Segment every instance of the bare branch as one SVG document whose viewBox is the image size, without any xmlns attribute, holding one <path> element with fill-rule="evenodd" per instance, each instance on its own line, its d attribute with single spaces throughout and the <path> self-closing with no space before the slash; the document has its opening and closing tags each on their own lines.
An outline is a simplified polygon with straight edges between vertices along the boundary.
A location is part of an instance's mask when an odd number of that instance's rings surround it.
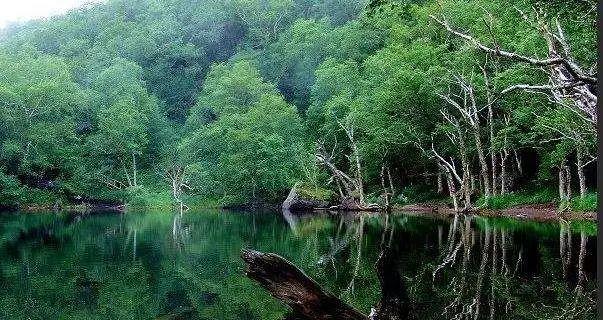
<svg viewBox="0 0 603 320">
<path fill-rule="evenodd" d="M 501 50 L 499 47 L 493 48 L 483 44 L 473 37 L 465 33 L 456 30 L 449 25 L 446 21 L 438 19 L 434 15 L 430 15 L 430 17 L 444 27 L 451 33 L 471 43 L 482 51 L 493 54 L 493 55 L 506 57 L 517 61 L 540 66 L 545 66 L 564 65 L 573 76 L 579 80 L 592 85 L 596 85 L 597 79 L 594 77 L 584 74 L 580 68 L 574 63 L 562 57 L 553 57 L 545 59 L 538 59 L 512 52 Z"/>
</svg>

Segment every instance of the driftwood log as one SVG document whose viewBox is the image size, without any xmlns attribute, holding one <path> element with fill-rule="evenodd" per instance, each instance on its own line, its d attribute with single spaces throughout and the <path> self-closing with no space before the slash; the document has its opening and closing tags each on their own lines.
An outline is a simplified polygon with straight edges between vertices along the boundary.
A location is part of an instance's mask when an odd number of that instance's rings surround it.
<svg viewBox="0 0 603 320">
<path fill-rule="evenodd" d="M 246 264 L 246 276 L 257 282 L 274 297 L 288 305 L 295 313 L 287 319 L 308 319 L 325 320 L 329 319 L 354 320 L 358 319 L 367 320 L 394 320 L 411 319 L 410 311 L 411 307 L 403 280 L 397 268 L 395 256 L 389 249 L 382 250 L 376 266 L 381 286 L 381 299 L 378 305 L 372 311 L 370 316 L 365 315 L 356 309 L 320 287 L 317 283 L 289 261 L 275 254 L 243 249 L 241 253 L 242 258 Z"/>
<path fill-rule="evenodd" d="M 322 320 L 343 319 L 348 320 L 368 320 L 368 317 L 333 295 L 323 290 L 316 282 L 287 260 L 275 254 L 243 249 L 241 255 L 242 259 L 247 263 L 246 275 L 256 281 L 274 297 L 285 303 L 301 316 L 311 319 Z"/>
</svg>

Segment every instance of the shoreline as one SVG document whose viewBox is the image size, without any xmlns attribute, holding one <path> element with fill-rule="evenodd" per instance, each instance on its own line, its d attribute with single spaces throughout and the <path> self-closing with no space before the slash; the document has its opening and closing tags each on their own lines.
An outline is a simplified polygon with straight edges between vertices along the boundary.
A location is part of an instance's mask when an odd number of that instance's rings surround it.
<svg viewBox="0 0 603 320">
<path fill-rule="evenodd" d="M 482 209 L 466 212 L 468 214 L 485 217 L 503 217 L 523 220 L 540 221 L 576 220 L 593 221 L 598 221 L 597 212 L 578 212 L 570 211 L 558 212 L 557 207 L 553 204 L 541 204 L 537 205 L 524 205 L 516 206 L 504 209 Z M 58 206 L 29 205 L 19 208 L 10 208 L 5 211 L 20 211 L 26 213 L 33 213 L 55 211 L 90 212 L 105 211 L 113 211 L 126 213 L 126 204 L 114 205 L 95 205 L 69 204 L 71 205 Z M 418 203 L 399 206 L 392 206 L 391 213 L 402 212 L 438 216 L 452 216 L 457 213 L 452 209 L 440 204 L 428 203 Z M 307 211 L 291 212 L 295 214 L 300 214 L 322 212 L 347 212 L 344 210 L 331 210 L 327 208 L 317 208 Z M 366 210 L 368 211 L 353 211 L 356 212 L 362 212 L 379 213 L 385 211 Z M 224 209 L 228 210 L 230 208 L 194 208 L 198 210 L 209 209 Z"/>
<path fill-rule="evenodd" d="M 112 205 L 105 205 L 75 204 L 62 205 L 58 206 L 54 205 L 32 205 L 34 204 L 20 207 L 14 207 L 4 208 L 4 212 L 18 212 L 31 213 L 33 214 L 43 212 L 61 211 L 65 211 L 81 213 L 92 212 L 109 211 L 122 212 L 122 213 L 126 211 L 126 204 Z"/>
<path fill-rule="evenodd" d="M 547 221 L 570 220 L 598 221 L 596 212 L 581 212 L 567 211 L 559 212 L 554 204 L 541 204 L 539 205 L 524 205 L 516 206 L 504 209 L 481 209 L 465 213 L 485 217 L 503 217 L 523 220 L 538 221 L 543 222 Z M 416 213 L 431 214 L 439 216 L 451 216 L 457 213 L 452 209 L 441 205 L 429 204 L 410 204 L 412 205 L 394 206 L 391 211 L 411 212 Z"/>
</svg>

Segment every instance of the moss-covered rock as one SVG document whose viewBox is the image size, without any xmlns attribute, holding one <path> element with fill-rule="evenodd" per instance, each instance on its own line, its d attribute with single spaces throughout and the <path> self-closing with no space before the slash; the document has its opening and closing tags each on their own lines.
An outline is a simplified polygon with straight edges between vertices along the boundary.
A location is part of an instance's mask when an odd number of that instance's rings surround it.
<svg viewBox="0 0 603 320">
<path fill-rule="evenodd" d="M 330 190 L 316 187 L 308 187 L 301 183 L 297 183 L 291 190 L 286 200 L 283 202 L 282 207 L 284 210 L 295 211 L 307 211 L 315 209 L 328 207 L 333 194 Z"/>
</svg>

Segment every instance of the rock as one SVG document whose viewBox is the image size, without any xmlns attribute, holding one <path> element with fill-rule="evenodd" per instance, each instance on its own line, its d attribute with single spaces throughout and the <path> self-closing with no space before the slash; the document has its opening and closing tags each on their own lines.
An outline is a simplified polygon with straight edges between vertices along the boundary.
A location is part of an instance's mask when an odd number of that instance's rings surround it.
<svg viewBox="0 0 603 320">
<path fill-rule="evenodd" d="M 282 205 L 282 210 L 287 210 L 293 212 L 306 211 L 310 211 L 317 208 L 325 208 L 329 205 L 328 201 L 327 201 L 313 197 L 305 192 L 301 192 L 301 184 L 297 183 L 291 190 L 288 196 Z"/>
</svg>

